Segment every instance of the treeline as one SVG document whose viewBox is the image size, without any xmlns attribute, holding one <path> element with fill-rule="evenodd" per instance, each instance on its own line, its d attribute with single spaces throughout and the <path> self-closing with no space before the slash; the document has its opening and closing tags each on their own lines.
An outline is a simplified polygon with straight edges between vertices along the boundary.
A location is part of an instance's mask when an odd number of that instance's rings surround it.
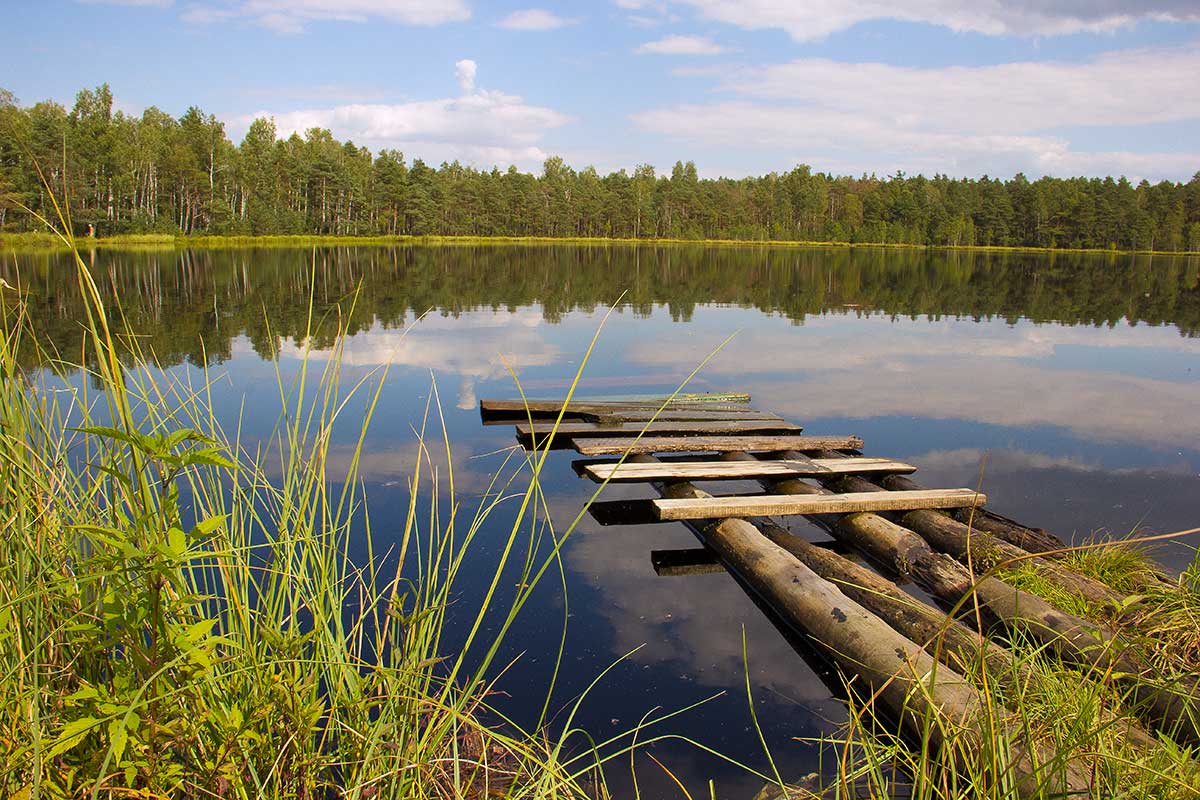
<svg viewBox="0 0 1200 800">
<path fill-rule="evenodd" d="M 67 196 L 76 227 L 102 235 L 143 233 L 522 236 L 837 241 L 920 244 L 1200 251 L 1200 171 L 1189 182 L 1132 183 L 1124 178 L 954 179 L 945 176 L 833 177 L 801 165 L 786 173 L 736 179 L 699 179 L 694 164 L 676 162 L 668 177 L 647 164 L 602 176 L 592 167 L 576 171 L 558 158 L 547 159 L 539 176 L 509 169 L 480 170 L 453 162 L 434 167 L 386 148 L 376 154 L 318 128 L 280 140 L 272 120 L 256 119 L 239 145 L 230 142 L 220 121 L 194 107 L 177 119 L 152 106 L 137 118 L 114 110 L 111 91 L 106 85 L 80 92 L 71 111 L 51 101 L 21 108 L 11 94 L 0 89 L 0 231 L 36 229 L 33 219 L 12 210 L 18 202 L 44 214 L 52 211 L 42 178 L 59 197 Z"/>
<path fill-rule="evenodd" d="M 242 335 L 265 358 L 277 352 L 281 336 L 299 342 L 309 328 L 311 314 L 336 317 L 350 334 L 376 326 L 399 327 L 428 310 L 449 316 L 484 309 L 536 308 L 552 324 L 575 310 L 595 311 L 621 298 L 623 314 L 667 313 L 676 320 L 687 320 L 703 305 L 738 306 L 803 322 L 809 317 L 830 314 L 884 314 L 896 317 L 956 317 L 1113 326 L 1136 323 L 1176 326 L 1183 336 L 1200 336 L 1200 256 L 990 253 L 928 250 L 719 248 L 696 246 L 568 247 L 546 246 L 426 246 L 298 249 L 207 249 L 168 251 L 94 251 L 87 254 L 112 319 L 124 319 L 164 364 L 220 360 L 232 356 L 233 340 Z M 85 313 L 77 282 L 60 278 L 71 266 L 68 255 L 49 251 L 17 255 L 0 261 L 0 278 L 25 290 L 25 307 L 38 331 L 61 353 L 82 353 L 79 321 Z M 315 345 L 330 346 L 331 340 L 317 335 Z"/>
</svg>

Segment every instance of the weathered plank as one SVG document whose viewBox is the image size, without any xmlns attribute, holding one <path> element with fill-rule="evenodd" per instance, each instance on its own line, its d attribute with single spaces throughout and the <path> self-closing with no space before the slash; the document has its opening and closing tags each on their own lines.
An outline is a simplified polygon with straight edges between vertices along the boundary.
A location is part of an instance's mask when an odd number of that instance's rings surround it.
<svg viewBox="0 0 1200 800">
<path fill-rule="evenodd" d="M 660 519 L 669 520 L 740 518 L 782 515 L 838 513 L 851 513 L 867 511 L 894 511 L 937 508 L 956 508 L 985 504 L 986 496 L 972 489 L 955 489 L 894 492 L 859 492 L 833 495 L 761 496 L 671 500 L 662 499 L 652 502 Z"/>
<path fill-rule="evenodd" d="M 1185 745 L 1200 746 L 1200 702 L 1193 688 L 1163 687 L 1143 682 L 1142 676 L 1153 672 L 1132 655 L 1119 636 L 1107 628 L 1064 612 L 1036 596 L 1015 588 L 990 575 L 976 579 L 966 567 L 951 556 L 936 551 L 916 532 L 870 512 L 836 516 L 811 516 L 807 518 L 834 536 L 914 580 L 920 587 L 950 605 L 960 604 L 965 596 L 973 594 L 986 621 L 996 621 L 1034 638 L 1069 664 L 1098 670 L 1131 689 L 1132 707 L 1147 720 Z M 772 481 L 771 491 L 789 496 L 837 496 L 799 480 Z M 747 454 L 731 452 L 722 456 L 731 460 L 745 460 Z M 786 458 L 799 454 L 783 453 Z"/>
<path fill-rule="evenodd" d="M 725 568 L 711 551 L 706 548 L 690 548 L 675 550 L 652 550 L 650 554 L 652 567 L 658 577 L 670 577 L 724 572 Z"/>
<path fill-rule="evenodd" d="M 760 528 L 743 519 L 727 518 L 703 523 L 686 523 L 718 559 L 785 622 L 827 653 L 845 673 L 866 685 L 880 706 L 900 720 L 910 736 L 916 731 L 929 734 L 928 744 L 936 750 L 943 746 L 944 725 L 956 727 L 951 737 L 957 748 L 949 756 L 958 759 L 974 757 L 970 750 L 983 747 L 978 737 L 982 699 L 953 667 L 935 665 L 934 654 L 907 638 L 784 548 L 769 539 Z M 1032 758 L 1023 743 L 1015 739 L 1009 766 L 1021 797 L 1067 796 L 1086 790 L 1086 774 L 1072 763 L 1039 775 L 1038 763 L 1048 763 L 1045 751 Z M 708 495 L 687 482 L 654 485 L 668 499 L 703 499 Z M 928 726 L 929 715 L 937 715 L 938 724 Z M 649 456 L 634 456 L 644 462 Z"/>
<path fill-rule="evenodd" d="M 674 406 L 669 409 L 661 409 L 657 406 L 642 408 L 618 408 L 579 406 L 562 413 L 563 422 L 588 422 L 612 425 L 628 422 L 669 421 L 771 420 L 782 421 L 781 416 L 740 407 L 716 406 Z M 539 422 L 552 421 L 558 416 L 558 408 L 551 411 L 532 410 L 528 411 L 481 412 L 481 417 L 484 425 L 503 425 L 520 423 L 531 418 Z"/>
<path fill-rule="evenodd" d="M 567 411 L 593 410 L 612 410 L 618 408 L 654 408 L 717 404 L 721 405 L 749 407 L 743 405 L 750 401 L 750 395 L 742 393 L 682 393 L 669 400 L 665 397 L 624 397 L 578 398 L 567 404 Z M 534 411 L 557 412 L 564 406 L 563 399 L 517 399 L 484 399 L 480 401 L 480 410 L 484 413 L 496 413 Z"/>
<path fill-rule="evenodd" d="M 791 432 L 797 433 L 802 430 L 801 426 L 784 421 L 738 420 L 724 420 L 708 422 L 683 420 L 676 421 L 636 422 L 609 424 L 582 422 L 562 422 L 555 428 L 552 422 L 519 423 L 515 426 L 518 436 L 523 437 L 548 435 L 553 431 L 555 436 L 565 438 L 619 436 L 636 436 L 641 433 L 690 435 L 713 434 Z"/>
<path fill-rule="evenodd" d="M 694 420 L 702 421 L 739 420 L 745 421 L 762 420 L 780 421 L 782 417 L 770 413 L 757 411 L 719 408 L 711 409 L 702 407 L 693 409 L 668 409 L 659 411 L 658 409 L 624 409 L 607 412 L 596 412 L 583 414 L 588 420 L 605 424 L 613 424 L 625 422 L 672 421 Z"/>
<path fill-rule="evenodd" d="M 587 465 L 583 470 L 593 481 L 634 482 L 685 480 L 737 480 L 750 478 L 828 476 L 835 474 L 910 473 L 916 470 L 915 466 L 902 462 L 884 458 L 863 457 L 848 459 L 815 459 L 804 461 L 782 460 L 775 461 L 731 462 L 708 461 L 702 462 L 600 464 Z"/>
<path fill-rule="evenodd" d="M 644 454 L 674 452 L 723 452 L 727 451 L 770 452 L 786 450 L 857 449 L 863 445 L 863 439 L 853 436 L 815 436 L 781 435 L 768 436 L 745 435 L 741 436 L 644 437 L 636 442 L 629 438 L 619 437 L 576 440 L 573 445 L 576 451 L 583 455 L 597 456 L 601 455 Z"/>
</svg>

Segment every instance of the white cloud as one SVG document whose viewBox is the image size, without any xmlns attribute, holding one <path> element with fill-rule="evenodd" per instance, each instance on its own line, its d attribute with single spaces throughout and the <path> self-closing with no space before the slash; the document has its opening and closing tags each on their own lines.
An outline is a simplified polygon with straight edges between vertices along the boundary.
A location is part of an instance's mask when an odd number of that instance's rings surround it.
<svg viewBox="0 0 1200 800">
<path fill-rule="evenodd" d="M 330 107 L 283 111 L 264 110 L 245 116 L 239 123 L 247 124 L 256 117 L 274 117 L 280 137 L 303 133 L 311 128 L 327 128 L 339 139 L 347 139 L 374 147 L 401 147 L 417 156 L 435 162 L 456 159 L 483 166 L 515 164 L 524 168 L 532 168 L 541 164 L 548 155 L 537 145 L 546 132 L 566 124 L 569 118 L 550 108 L 526 104 L 521 97 L 494 90 L 472 90 L 475 74 L 475 63 L 465 60 L 456 64 L 456 75 L 466 94 L 459 97 L 390 104 L 347 104 Z"/>
<path fill-rule="evenodd" d="M 1047 61 L 1008 63 L 974 67 L 916 68 L 877 63 L 847 63 L 818 58 L 738 71 L 723 82 L 724 87 L 743 95 L 776 100 L 798 101 L 822 108 L 880 117 L 903 128 L 950 129 L 980 133 L 1018 133 L 1067 126 L 1159 123 L 1200 118 L 1200 50 L 1193 48 L 1115 51 L 1078 63 Z"/>
<path fill-rule="evenodd" d="M 703 17 L 751 29 L 780 28 L 799 41 L 819 39 L 862 22 L 883 19 L 928 23 L 960 31 L 976 32 L 991 35 L 1057 35 L 1084 32 L 1110 32 L 1143 20 L 1200 21 L 1200 7 L 1190 0 L 1045 0 L 1035 3 L 1024 0 L 988 0 L 984 3 L 965 0 L 897 0 L 885 3 L 878 0 L 816 0 L 812 3 L 792 0 L 680 0 L 697 9 Z M 619 0 L 618 5 L 628 8 L 630 3 Z"/>
<path fill-rule="evenodd" d="M 842 63 L 820 58 L 739 70 L 725 77 L 712 71 L 706 73 L 739 99 L 654 109 L 633 116 L 636 123 L 644 129 L 703 144 L 785 148 L 794 159 L 851 172 L 903 169 L 908 172 L 1010 175 L 1020 170 L 1033 175 L 1126 174 L 1134 177 L 1188 179 L 1200 164 L 1200 152 L 1082 151 L 1062 136 L 1046 132 L 1057 128 L 1183 122 L 1200 119 L 1200 54 L 1196 49 L 1165 49 L 1110 52 L 1083 63 L 1023 62 L 979 67 L 912 68 L 876 63 Z"/>
<path fill-rule="evenodd" d="M 565 18 L 544 9 L 532 8 L 515 11 L 496 23 L 498 27 L 514 30 L 527 31 L 543 31 L 555 29 L 574 24 L 575 20 Z"/>
<path fill-rule="evenodd" d="M 761 407 L 791 418 L 908 416 L 938 419 L 959 419 L 1017 428 L 1055 426 L 1086 440 L 1167 447 L 1200 439 L 1200 419 L 1190 410 L 1200 406 L 1200 383 L 1190 379 L 1168 380 L 1124 372 L 1061 367 L 1050 360 L 1058 348 L 1082 343 L 1090 347 L 1168 349 L 1200 357 L 1200 340 L 1183 338 L 1173 326 L 1119 325 L 1111 329 L 1063 327 L 1022 322 L 1013 331 L 1003 320 L 984 323 L 926 319 L 893 320 L 885 316 L 847 319 L 833 315 L 806 319 L 803 327 L 749 332 L 737 336 L 705 367 L 704 375 L 735 376 Z M 653 367 L 666 362 L 665 353 L 710 351 L 720 337 L 668 333 L 656 349 L 630 351 L 629 361 Z M 1031 387 L 1042 387 L 1031 402 Z"/>
<path fill-rule="evenodd" d="M 455 62 L 455 71 L 456 79 L 464 92 L 470 92 L 474 90 L 476 74 L 477 74 L 477 64 L 472 60 L 466 59 Z"/>
<path fill-rule="evenodd" d="M 203 23 L 231 20 L 245 20 L 284 33 L 295 33 L 301 31 L 307 23 L 325 21 L 364 22 L 375 20 L 411 25 L 431 26 L 470 19 L 471 11 L 465 0 L 241 0 L 237 2 L 214 3 L 210 2 L 191 6 L 182 16 L 187 21 Z"/>
<path fill-rule="evenodd" d="M 793 106 L 772 106 L 741 102 L 729 102 L 704 105 L 686 105 L 634 114 L 633 120 L 639 127 L 694 143 L 726 147 L 758 148 L 776 151 L 770 155 L 775 163 L 781 150 L 788 161 L 820 164 L 821 168 L 843 173 L 890 172 L 899 169 L 909 173 L 967 175 L 1012 175 L 1019 171 L 1035 177 L 1044 174 L 1064 176 L 1124 174 L 1136 178 L 1187 180 L 1200 164 L 1200 151 L 1143 153 L 1128 151 L 1084 152 L 1072 149 L 1070 142 L 1057 136 L 1002 135 L 906 130 L 886 119 Z"/>
<path fill-rule="evenodd" d="M 706 37 L 683 35 L 671 35 L 660 39 L 646 43 L 638 47 L 635 52 L 642 54 L 682 55 L 715 55 L 727 52 L 725 48 Z"/>
<path fill-rule="evenodd" d="M 537 329 L 542 323 L 542 312 L 532 308 L 519 311 L 471 311 L 451 320 L 431 314 L 399 331 L 376 325 L 345 340 L 340 359 L 342 365 L 354 367 L 371 367 L 390 365 L 430 370 L 459 378 L 457 408 L 476 409 L 475 384 L 480 381 L 508 378 L 510 367 L 519 373 L 524 368 L 549 365 L 562 360 L 558 346 L 546 341 Z M 325 360 L 333 354 L 328 350 L 308 350 L 301 344 L 286 341 L 280 344 L 279 357 Z"/>
</svg>

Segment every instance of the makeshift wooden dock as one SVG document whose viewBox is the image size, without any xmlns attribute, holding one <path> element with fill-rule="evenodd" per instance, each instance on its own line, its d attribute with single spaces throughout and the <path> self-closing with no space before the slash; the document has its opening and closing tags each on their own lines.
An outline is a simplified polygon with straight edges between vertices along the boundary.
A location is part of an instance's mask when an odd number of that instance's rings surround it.
<svg viewBox="0 0 1200 800">
<path fill-rule="evenodd" d="M 995 628 L 1031 637 L 1056 657 L 1077 668 L 1102 670 L 1127 685 L 1135 708 L 1147 724 L 1185 744 L 1200 745 L 1200 716 L 1193 693 L 1162 688 L 1145 679 L 1151 671 L 1132 657 L 1112 631 L 1061 610 L 996 578 L 992 570 L 998 563 L 1019 561 L 1092 601 L 1125 606 L 1136 601 L 1066 567 L 1060 558 L 1067 545 L 1049 532 L 1018 523 L 986 510 L 987 496 L 971 487 L 925 488 L 908 477 L 916 467 L 893 459 L 863 456 L 864 440 L 852 435 L 809 435 L 795 424 L 751 407 L 748 395 L 689 395 L 675 397 L 572 400 L 482 400 L 480 410 L 486 424 L 515 424 L 518 441 L 528 449 L 570 449 L 593 458 L 574 462 L 578 474 L 597 482 L 643 482 L 656 488 L 659 497 L 649 501 L 621 501 L 617 514 L 605 513 L 605 522 L 684 522 L 704 546 L 693 551 L 657 551 L 651 556 L 659 575 L 684 575 L 724 568 L 779 618 L 837 666 L 844 679 L 875 693 L 875 702 L 915 737 L 924 731 L 939 748 L 945 731 L 954 731 L 959 745 L 979 735 L 984 699 L 963 674 L 984 667 L 995 680 L 1012 680 L 1023 669 L 1009 652 L 985 633 Z M 1047 775 L 1047 760 L 1034 746 L 1022 751 L 1019 732 L 1014 730 L 1015 780 L 1026 795 L 1087 792 L 1087 774 L 1070 766 Z M 800 514 L 829 534 L 832 542 L 814 543 L 792 534 L 770 518 Z M 756 482 L 762 492 L 715 495 L 696 486 L 694 482 Z M 911 582 L 939 605 L 929 605 L 900 587 Z M 965 619 L 948 618 L 943 608 L 969 608 Z M 870 567 L 847 557 L 852 552 L 864 556 Z M 921 726 L 931 714 L 939 725 Z"/>
</svg>

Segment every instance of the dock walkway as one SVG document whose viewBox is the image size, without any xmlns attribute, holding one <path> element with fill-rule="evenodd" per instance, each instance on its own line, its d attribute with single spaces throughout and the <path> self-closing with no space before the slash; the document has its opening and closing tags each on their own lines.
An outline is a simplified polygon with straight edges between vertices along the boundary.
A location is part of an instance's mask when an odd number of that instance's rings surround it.
<svg viewBox="0 0 1200 800">
<path fill-rule="evenodd" d="M 680 575 L 725 568 L 776 615 L 837 667 L 843 679 L 872 691 L 876 703 L 912 737 L 929 737 L 935 749 L 952 737 L 958 750 L 984 730 L 985 700 L 965 676 L 986 669 L 993 680 L 1014 680 L 1024 668 L 990 633 L 994 628 L 1031 637 L 1054 656 L 1075 667 L 1106 672 L 1128 685 L 1134 708 L 1145 723 L 1185 744 L 1200 744 L 1196 699 L 1153 684 L 1148 666 L 1138 663 L 1110 630 L 1056 608 L 994 576 L 999 563 L 1021 563 L 1092 601 L 1126 607 L 1134 601 L 1067 567 L 1061 559 L 1068 546 L 1055 535 L 990 512 L 985 494 L 969 487 L 927 488 L 908 478 L 917 467 L 897 460 L 863 455 L 864 440 L 854 435 L 809 435 L 798 425 L 750 406 L 747 394 L 688 395 L 665 398 L 602 398 L 583 400 L 482 400 L 480 407 L 485 424 L 513 424 L 525 449 L 571 449 L 588 458 L 574 462 L 577 473 L 596 482 L 646 483 L 660 496 L 646 503 L 622 501 L 622 512 L 603 514 L 605 522 L 683 522 L 703 544 L 701 550 L 657 552 L 651 556 L 659 575 Z M 1049 757 L 1013 730 L 1012 778 L 1027 796 L 1087 791 L 1087 772 Z M 801 515 L 829 534 L 831 541 L 813 542 L 790 533 L 773 518 Z M 694 482 L 756 481 L 762 491 L 713 495 Z M 919 600 L 900 586 L 911 581 L 939 606 Z M 942 608 L 964 609 L 962 618 L 948 617 Z"/>
</svg>

